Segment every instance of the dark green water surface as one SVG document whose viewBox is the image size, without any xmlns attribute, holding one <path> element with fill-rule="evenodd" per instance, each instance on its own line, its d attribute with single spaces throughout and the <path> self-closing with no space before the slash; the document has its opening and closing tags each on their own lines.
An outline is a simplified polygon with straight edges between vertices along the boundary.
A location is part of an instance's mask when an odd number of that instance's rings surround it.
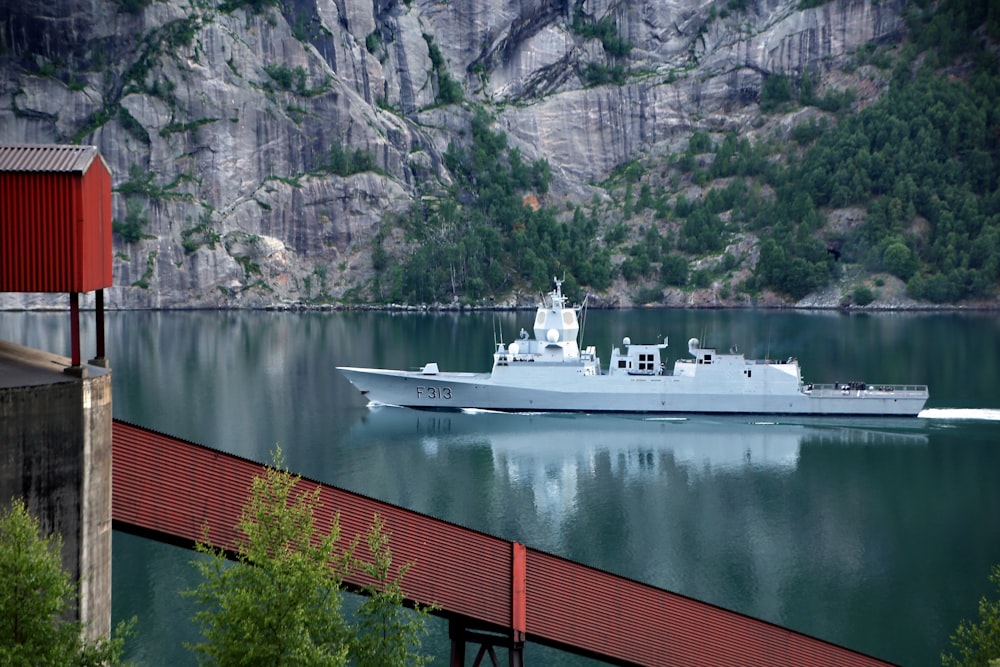
<svg viewBox="0 0 1000 667">
<path fill-rule="evenodd" d="M 107 314 L 107 350 L 112 363 L 115 417 L 266 463 L 276 442 L 295 472 L 788 627 L 903 665 L 935 665 L 960 619 L 974 617 L 992 564 L 1000 563 L 1000 315 L 975 313 L 846 315 L 824 312 L 635 310 L 589 312 L 582 336 L 605 360 L 624 336 L 647 343 L 669 334 L 671 358 L 685 353 L 689 336 L 726 350 L 735 342 L 749 357 L 799 358 L 807 382 L 927 383 L 932 397 L 922 418 L 883 420 L 618 416 L 427 413 L 387 407 L 372 409 L 333 368 L 337 365 L 413 368 L 435 360 L 443 370 L 488 370 L 497 327 L 508 341 L 523 327 L 530 328 L 533 313 L 473 314 L 139 312 Z M 182 642 L 197 640 L 190 603 L 178 592 L 197 583 L 190 552 L 116 532 L 113 552 L 114 617 L 139 616 L 130 658 L 145 666 L 194 664 Z M 68 313 L 0 313 L 0 337 L 68 355 Z M 579 658 L 528 645 L 527 664 L 589 664 Z M 428 645 L 446 665 L 448 648 L 444 623 L 436 622 Z M 85 317 L 84 358 L 93 356 L 93 324 Z"/>
</svg>

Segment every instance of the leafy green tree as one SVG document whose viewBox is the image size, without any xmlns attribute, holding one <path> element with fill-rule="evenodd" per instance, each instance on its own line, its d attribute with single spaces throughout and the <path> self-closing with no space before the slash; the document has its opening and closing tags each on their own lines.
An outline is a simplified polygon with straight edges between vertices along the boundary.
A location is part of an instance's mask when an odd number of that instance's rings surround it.
<svg viewBox="0 0 1000 667">
<path fill-rule="evenodd" d="M 918 267 L 916 257 L 904 243 L 896 241 L 887 245 L 883 253 L 883 263 L 887 271 L 900 278 L 905 281 L 909 279 L 916 271 Z"/>
<path fill-rule="evenodd" d="M 283 459 L 279 447 L 274 454 L 274 465 L 253 480 L 251 494 L 236 527 L 239 535 L 234 548 L 237 565 L 228 564 L 224 550 L 212 546 L 208 539 L 196 549 L 208 557 L 194 562 L 203 580 L 196 588 L 187 592 L 201 607 L 193 619 L 201 625 L 203 641 L 191 647 L 204 665 L 230 666 L 327 665 L 347 665 L 349 632 L 341 611 L 341 582 L 350 558 L 350 549 L 341 550 L 336 547 L 340 531 L 338 514 L 328 526 L 317 526 L 313 515 L 319 504 L 319 489 L 298 491 L 299 478 L 281 469 Z"/>
<path fill-rule="evenodd" d="M 682 256 L 675 253 L 671 253 L 662 257 L 662 262 L 660 272 L 660 282 L 664 285 L 670 285 L 683 286 L 688 282 L 689 268 L 689 262 Z"/>
<path fill-rule="evenodd" d="M 867 306 L 875 300 L 875 295 L 871 288 L 866 285 L 859 285 L 852 290 L 852 300 L 855 305 L 862 306 Z"/>
<path fill-rule="evenodd" d="M 88 641 L 82 637 L 82 623 L 65 620 L 72 612 L 77 588 L 61 566 L 61 537 L 57 535 L 42 537 L 38 521 L 31 516 L 22 500 L 13 499 L 9 508 L 0 515 L 0 610 L 0 665 L 12 667 L 34 667 L 38 665 L 83 667 L 120 664 L 124 641 L 131 630 L 131 623 L 118 625 L 113 638 Z"/>
<path fill-rule="evenodd" d="M 194 618 L 201 625 L 204 641 L 192 647 L 203 664 L 226 666 L 321 665 L 325 667 L 350 664 L 360 667 L 398 667 L 426 665 L 430 658 L 419 653 L 428 608 L 418 607 L 412 612 L 405 609 L 401 581 L 411 564 L 393 567 L 389 536 L 377 514 L 366 537 L 370 559 L 355 559 L 359 537 L 343 548 L 337 546 L 340 537 L 339 514 L 326 526 L 318 526 L 314 515 L 319 506 L 319 489 L 298 490 L 299 478 L 282 469 L 283 458 L 279 447 L 274 454 L 274 464 L 252 482 L 251 493 L 236 528 L 240 536 L 233 548 L 237 564 L 227 563 L 227 552 L 206 542 L 196 549 L 207 557 L 195 562 L 203 582 L 187 593 L 201 605 Z M 372 582 L 361 589 L 368 596 L 356 613 L 356 623 L 349 623 L 342 612 L 342 587 L 344 575 L 359 571 Z"/>
<path fill-rule="evenodd" d="M 392 565 L 392 554 L 389 544 L 389 536 L 386 532 L 380 516 L 376 513 L 366 539 L 371 561 L 358 561 L 361 571 L 374 582 L 363 587 L 366 598 L 356 613 L 358 619 L 351 648 L 352 660 L 357 667 L 386 667 L 412 665 L 418 667 L 431 661 L 432 656 L 418 654 L 421 644 L 420 637 L 426 633 L 425 621 L 430 609 L 425 607 L 417 607 L 413 613 L 403 608 L 404 594 L 401 587 L 401 581 L 411 564 L 399 565 L 395 577 L 391 577 Z"/>
<path fill-rule="evenodd" d="M 980 599 L 978 607 L 979 623 L 963 620 L 950 638 L 954 652 L 950 654 L 942 654 L 942 666 L 947 667 L 992 667 L 1000 661 L 1000 599 L 989 599 L 985 596 Z M 1000 564 L 993 567 L 989 580 L 1000 590 Z"/>
<path fill-rule="evenodd" d="M 792 99 L 792 88 L 788 77 L 783 74 L 768 74 L 763 83 L 760 95 L 760 108 L 762 112 L 767 113 L 775 110 Z"/>
</svg>

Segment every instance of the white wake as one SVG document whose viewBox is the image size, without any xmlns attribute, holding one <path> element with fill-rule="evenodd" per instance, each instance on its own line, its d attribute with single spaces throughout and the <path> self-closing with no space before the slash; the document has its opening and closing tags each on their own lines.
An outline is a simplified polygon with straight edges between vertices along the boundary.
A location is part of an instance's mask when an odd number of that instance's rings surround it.
<svg viewBox="0 0 1000 667">
<path fill-rule="evenodd" d="M 967 420 L 1000 421 L 1000 409 L 931 408 L 922 410 L 917 417 L 923 419 L 946 420 Z"/>
</svg>

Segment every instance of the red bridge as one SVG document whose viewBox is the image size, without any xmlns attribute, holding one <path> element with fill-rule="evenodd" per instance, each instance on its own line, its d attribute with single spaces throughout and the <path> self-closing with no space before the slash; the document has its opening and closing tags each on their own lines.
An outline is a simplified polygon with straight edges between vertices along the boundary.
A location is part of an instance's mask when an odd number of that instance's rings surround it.
<svg viewBox="0 0 1000 667">
<path fill-rule="evenodd" d="M 891 664 L 781 627 L 434 518 L 327 485 L 302 480 L 321 488 L 321 508 L 316 522 L 321 526 L 339 512 L 343 536 L 365 535 L 376 512 L 383 519 L 395 560 L 414 563 L 402 583 L 411 602 L 438 606 L 437 614 L 449 619 L 452 644 L 451 666 L 464 666 L 466 644 L 479 645 L 475 666 L 488 655 L 497 665 L 494 647 L 506 647 L 510 665 L 521 665 L 524 641 L 534 642 L 618 665 L 722 666 L 825 665 L 841 667 Z M 254 478 L 262 473 L 261 464 L 117 421 L 113 425 L 113 522 L 117 529 L 188 547 L 203 538 L 203 527 L 208 524 L 213 545 L 225 548 L 234 544 L 236 524 Z M 365 582 L 348 580 L 354 586 Z"/>
</svg>

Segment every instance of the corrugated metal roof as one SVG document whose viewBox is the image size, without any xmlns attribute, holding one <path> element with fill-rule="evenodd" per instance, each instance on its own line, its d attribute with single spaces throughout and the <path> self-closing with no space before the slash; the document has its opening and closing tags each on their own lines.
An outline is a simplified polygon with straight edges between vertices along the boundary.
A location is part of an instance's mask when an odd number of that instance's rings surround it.
<svg viewBox="0 0 1000 667">
<path fill-rule="evenodd" d="M 532 549 L 519 555 L 510 542 L 327 485 L 321 485 L 317 526 L 326 525 L 338 514 L 341 534 L 347 540 L 366 532 L 376 511 L 381 517 L 390 536 L 394 563 L 413 563 L 402 584 L 409 597 L 423 604 L 435 603 L 441 615 L 518 631 L 527 630 L 525 639 L 619 665 L 672 665 L 676 667 L 807 665 L 814 667 L 887 667 L 892 664 L 788 629 Z M 208 522 L 216 546 L 231 547 L 237 537 L 234 529 L 253 478 L 263 470 L 259 464 L 115 420 L 113 424 L 113 521 L 117 527 L 184 544 L 205 538 L 201 528 Z M 363 586 L 372 582 L 356 575 L 347 578 L 350 584 Z"/>
<path fill-rule="evenodd" d="M 13 172 L 60 172 L 85 173 L 99 153 L 95 146 L 48 144 L 19 144 L 17 145 L 0 145 L 0 171 Z"/>
</svg>

